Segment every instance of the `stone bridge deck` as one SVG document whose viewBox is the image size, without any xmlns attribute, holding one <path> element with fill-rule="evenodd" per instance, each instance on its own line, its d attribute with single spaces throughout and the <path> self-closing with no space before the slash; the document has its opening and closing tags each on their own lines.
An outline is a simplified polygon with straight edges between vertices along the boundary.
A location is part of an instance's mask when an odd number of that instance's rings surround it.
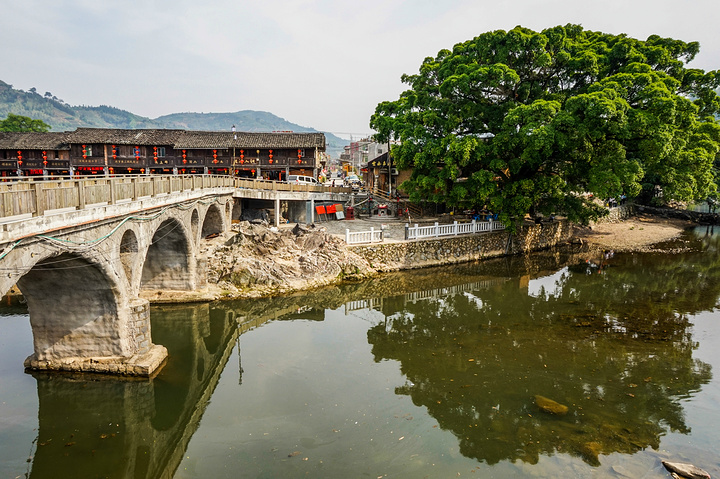
<svg viewBox="0 0 720 479">
<path fill-rule="evenodd" d="M 227 231 L 241 203 L 260 202 L 264 208 L 269 200 L 273 202 L 278 220 L 281 201 L 301 203 L 311 216 L 313 201 L 343 201 L 348 191 L 313 186 L 246 180 L 223 176 L 140 176 L 136 177 L 90 178 L 38 182 L 28 181 L 0 184 L 0 296 L 16 285 L 28 301 L 35 352 L 24 363 L 29 369 L 84 371 L 147 376 L 160 366 L 167 354 L 164 347 L 151 343 L 148 301 L 140 297 L 141 292 L 170 290 L 193 291 L 206 287 L 205 265 L 199 252 L 205 237 Z"/>
</svg>

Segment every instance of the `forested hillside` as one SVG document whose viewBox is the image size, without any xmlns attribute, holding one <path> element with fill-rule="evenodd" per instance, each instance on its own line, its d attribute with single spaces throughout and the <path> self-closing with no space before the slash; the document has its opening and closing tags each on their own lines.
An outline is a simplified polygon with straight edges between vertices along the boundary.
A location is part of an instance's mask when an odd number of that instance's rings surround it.
<svg viewBox="0 0 720 479">
<path fill-rule="evenodd" d="M 68 131 L 80 127 L 121 128 L 125 129 L 148 128 L 161 128 L 214 131 L 230 130 L 234 124 L 237 131 L 256 132 L 288 131 L 301 132 L 318 132 L 315 129 L 294 124 L 267 112 L 247 110 L 229 113 L 175 113 L 152 119 L 144 117 L 110 106 L 71 106 L 50 92 L 39 93 L 34 87 L 27 91 L 19 90 L 0 80 L 0 120 L 11 113 L 41 120 L 51 126 L 51 131 Z M 338 156 L 348 142 L 330 133 L 325 133 L 327 142 L 327 152 L 333 156 Z"/>
</svg>

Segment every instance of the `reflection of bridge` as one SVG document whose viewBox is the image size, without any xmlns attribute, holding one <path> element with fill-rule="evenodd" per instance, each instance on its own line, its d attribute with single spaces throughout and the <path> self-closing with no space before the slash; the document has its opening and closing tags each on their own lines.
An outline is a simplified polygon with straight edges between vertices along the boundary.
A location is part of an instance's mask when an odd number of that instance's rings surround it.
<svg viewBox="0 0 720 479">
<path fill-rule="evenodd" d="M 106 177 L 38 182 L 30 181 L 0 184 L 0 294 L 5 294 L 16 283 L 27 301 L 33 333 L 35 353 L 26 360 L 26 367 L 37 369 L 87 371 L 148 376 L 161 364 L 167 354 L 164 348 L 151 343 L 148 302 L 140 297 L 141 292 L 151 290 L 171 290 L 194 291 L 205 286 L 205 273 L 199 253 L 203 238 L 229 230 L 232 218 L 238 218 L 243 208 L 274 208 L 276 221 L 280 217 L 281 203 L 285 202 L 288 215 L 311 220 L 315 201 L 345 201 L 347 191 L 313 186 L 246 180 L 223 176 L 138 176 L 134 177 Z"/>
<path fill-rule="evenodd" d="M 233 313 L 203 305 L 153 311 L 153 336 L 167 345 L 171 356 L 161 375 L 147 381 L 104 379 L 100 377 L 51 375 L 36 372 L 39 400 L 39 431 L 30 478 L 78 477 L 130 477 L 151 479 L 172 477 L 183 458 L 189 442 L 197 428 L 234 347 L 238 332 Z"/>
</svg>

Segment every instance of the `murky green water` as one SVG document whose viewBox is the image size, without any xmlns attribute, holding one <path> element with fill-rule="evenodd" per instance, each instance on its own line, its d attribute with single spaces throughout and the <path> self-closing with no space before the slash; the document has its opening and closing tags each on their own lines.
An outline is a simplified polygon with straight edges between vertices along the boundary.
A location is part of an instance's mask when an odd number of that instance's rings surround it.
<svg viewBox="0 0 720 479">
<path fill-rule="evenodd" d="M 100 377 L 31 375 L 22 372 L 22 361 L 33 351 L 29 321 L 22 309 L 7 309 L 0 321 L 0 477 L 75 477 L 202 478 L 357 477 L 667 477 L 659 459 L 694 463 L 716 476 L 720 471 L 715 451 L 720 442 L 720 384 L 712 374 L 720 365 L 720 313 L 716 308 L 720 294 L 720 239 L 703 228 L 668 246 L 677 254 L 595 255 L 564 252 L 392 275 L 368 282 L 268 300 L 152 309 L 153 341 L 168 347 L 171 359 L 153 381 L 125 381 Z M 562 414 L 545 413 L 538 405 L 539 395 L 557 402 Z"/>
</svg>

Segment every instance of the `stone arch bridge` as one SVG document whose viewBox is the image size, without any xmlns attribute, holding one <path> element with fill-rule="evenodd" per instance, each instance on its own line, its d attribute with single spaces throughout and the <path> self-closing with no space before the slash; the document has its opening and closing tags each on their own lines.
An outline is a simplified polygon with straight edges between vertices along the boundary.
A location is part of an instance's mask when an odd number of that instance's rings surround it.
<svg viewBox="0 0 720 479">
<path fill-rule="evenodd" d="M 243 206 L 252 207 L 254 202 L 275 204 L 277 220 L 282 200 L 297 205 L 285 211 L 312 212 L 315 200 L 344 201 L 347 191 L 331 191 L 306 186 L 255 182 L 220 176 L 161 177 L 157 176 L 16 183 L 0 187 L 0 296 L 17 286 L 27 301 L 34 342 L 34 353 L 24 361 L 26 368 L 40 370 L 86 371 L 126 375 L 149 376 L 161 365 L 167 355 L 165 347 L 151 343 L 149 302 L 141 297 L 142 292 L 165 290 L 194 291 L 206 287 L 205 268 L 199 252 L 204 237 L 226 231 Z"/>
</svg>

